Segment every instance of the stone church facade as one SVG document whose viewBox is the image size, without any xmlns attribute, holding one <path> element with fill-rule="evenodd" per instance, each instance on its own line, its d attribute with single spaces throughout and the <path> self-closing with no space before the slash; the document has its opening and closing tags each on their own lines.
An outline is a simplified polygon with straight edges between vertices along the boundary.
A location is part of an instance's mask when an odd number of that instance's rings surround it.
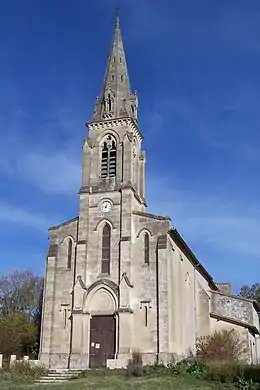
<svg viewBox="0 0 260 390">
<path fill-rule="evenodd" d="M 89 132 L 83 146 L 82 183 L 79 194 L 79 216 L 49 229 L 49 250 L 47 254 L 40 351 L 40 360 L 46 367 L 57 368 L 85 369 L 89 367 L 121 367 L 126 365 L 132 351 L 139 350 L 142 354 L 145 363 L 180 359 L 195 351 L 196 338 L 210 333 L 216 329 L 233 327 L 240 333 L 247 345 L 247 359 L 255 363 L 260 357 L 258 306 L 256 302 L 231 295 L 230 285 L 215 283 L 212 278 L 171 223 L 171 218 L 148 213 L 145 197 L 145 152 L 142 148 L 142 134 L 138 126 L 138 97 L 131 90 L 119 22 L 117 16 L 113 41 L 100 97 L 96 100 L 93 117 L 87 124 Z"/>
</svg>

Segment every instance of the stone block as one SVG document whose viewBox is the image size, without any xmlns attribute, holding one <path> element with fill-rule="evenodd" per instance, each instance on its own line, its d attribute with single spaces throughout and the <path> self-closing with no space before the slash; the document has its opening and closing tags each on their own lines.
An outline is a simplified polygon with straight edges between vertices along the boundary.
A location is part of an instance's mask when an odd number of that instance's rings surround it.
<svg viewBox="0 0 260 390">
<path fill-rule="evenodd" d="M 10 358 L 10 367 L 14 364 L 16 363 L 17 359 L 16 355 L 11 355 Z"/>
</svg>

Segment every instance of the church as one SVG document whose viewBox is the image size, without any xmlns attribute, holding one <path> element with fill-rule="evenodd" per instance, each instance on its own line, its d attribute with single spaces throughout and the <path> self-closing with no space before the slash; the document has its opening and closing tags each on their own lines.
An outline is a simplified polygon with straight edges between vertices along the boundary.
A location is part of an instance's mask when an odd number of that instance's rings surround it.
<svg viewBox="0 0 260 390">
<path fill-rule="evenodd" d="M 131 91 L 129 77 L 118 15 L 115 22 L 114 34 L 100 97 L 96 99 L 92 117 L 86 125 L 89 133 L 83 144 L 82 169 L 82 181 L 79 193 L 79 216 L 49 229 L 49 247 L 46 259 L 46 269 L 42 315 L 41 341 L 39 359 L 49 369 L 82 369 L 103 367 L 118 368 L 125 367 L 133 351 L 141 352 L 144 364 L 159 362 L 177 361 L 195 352 L 197 338 L 224 328 L 234 328 L 245 342 L 246 346 L 245 358 L 252 363 L 259 362 L 260 354 L 258 305 L 255 301 L 232 295 L 230 284 L 216 283 L 178 232 L 172 225 L 169 217 L 151 214 L 147 210 L 145 185 L 146 167 L 146 156 L 142 146 L 143 136 L 138 125 L 138 94 Z"/>
</svg>

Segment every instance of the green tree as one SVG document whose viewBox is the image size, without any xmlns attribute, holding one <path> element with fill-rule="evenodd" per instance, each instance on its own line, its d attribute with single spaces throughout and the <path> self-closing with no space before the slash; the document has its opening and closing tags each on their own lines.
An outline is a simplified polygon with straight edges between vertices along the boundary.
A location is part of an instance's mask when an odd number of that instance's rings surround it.
<svg viewBox="0 0 260 390">
<path fill-rule="evenodd" d="M 43 278 L 34 275 L 32 271 L 28 270 L 24 271 L 16 271 L 8 275 L 0 277 L 0 351 L 7 356 L 14 354 L 20 356 L 25 354 L 30 355 L 34 354 L 37 355 L 39 342 L 41 311 L 43 291 Z"/>
<path fill-rule="evenodd" d="M 4 355 L 4 356 L 8 357 L 12 354 L 16 354 L 19 358 L 25 355 L 33 356 L 37 350 L 38 336 L 38 332 L 37 325 L 34 321 L 29 321 L 27 316 L 23 314 L 8 314 L 10 315 L 0 316 L 0 350 Z"/>
<path fill-rule="evenodd" d="M 245 298 L 253 299 L 259 302 L 260 302 L 260 284 L 258 283 L 256 283 L 251 286 L 247 285 L 242 286 L 240 290 L 239 295 Z"/>
</svg>

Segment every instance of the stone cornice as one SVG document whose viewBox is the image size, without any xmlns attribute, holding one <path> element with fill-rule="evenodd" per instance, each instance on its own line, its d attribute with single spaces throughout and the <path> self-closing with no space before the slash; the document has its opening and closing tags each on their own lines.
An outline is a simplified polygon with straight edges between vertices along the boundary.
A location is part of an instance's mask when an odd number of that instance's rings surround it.
<svg viewBox="0 0 260 390">
<path fill-rule="evenodd" d="M 145 217 L 158 220 L 163 220 L 167 221 L 165 220 L 171 221 L 171 218 L 167 216 L 162 216 L 156 215 L 149 213 L 138 211 L 133 211 L 132 214 Z"/>
<path fill-rule="evenodd" d="M 260 334 L 259 329 L 257 329 L 257 327 L 252 324 L 251 324 L 237 320 L 236 319 L 223 316 L 214 313 L 214 312 L 210 312 L 210 317 L 215 319 L 218 321 L 222 321 L 230 323 L 234 325 L 236 325 L 248 328 L 249 329 L 255 334 Z"/>
<path fill-rule="evenodd" d="M 115 313 L 115 314 L 122 313 L 127 313 L 132 314 L 134 313 L 133 309 L 132 309 L 128 307 L 121 307 L 123 308 L 119 308 Z"/>
<path fill-rule="evenodd" d="M 141 197 L 138 195 L 134 186 L 133 183 L 129 182 L 125 183 L 124 183 L 116 185 L 115 186 L 113 190 L 104 190 L 103 187 L 101 187 L 95 186 L 97 187 L 86 185 L 88 186 L 82 186 L 79 191 L 79 195 L 81 194 L 85 194 L 104 193 L 104 194 L 116 192 L 127 189 L 131 189 L 132 190 L 135 197 L 137 199 L 139 203 L 144 204 L 142 205 L 147 206 L 146 201 L 143 197 Z M 92 206 L 95 207 L 97 206 Z"/>
<path fill-rule="evenodd" d="M 102 130 L 120 126 L 125 125 L 129 126 L 134 134 L 140 142 L 144 138 L 139 128 L 137 122 L 135 119 L 128 117 L 124 117 L 126 118 L 110 119 L 99 121 L 94 121 L 86 123 L 86 125 L 89 129 L 90 130 Z"/>
<path fill-rule="evenodd" d="M 75 217 L 58 225 L 49 227 L 48 231 L 49 229 L 49 231 L 52 230 L 56 230 L 73 222 L 78 220 L 79 217 L 77 217 L 79 216 Z"/>
</svg>

